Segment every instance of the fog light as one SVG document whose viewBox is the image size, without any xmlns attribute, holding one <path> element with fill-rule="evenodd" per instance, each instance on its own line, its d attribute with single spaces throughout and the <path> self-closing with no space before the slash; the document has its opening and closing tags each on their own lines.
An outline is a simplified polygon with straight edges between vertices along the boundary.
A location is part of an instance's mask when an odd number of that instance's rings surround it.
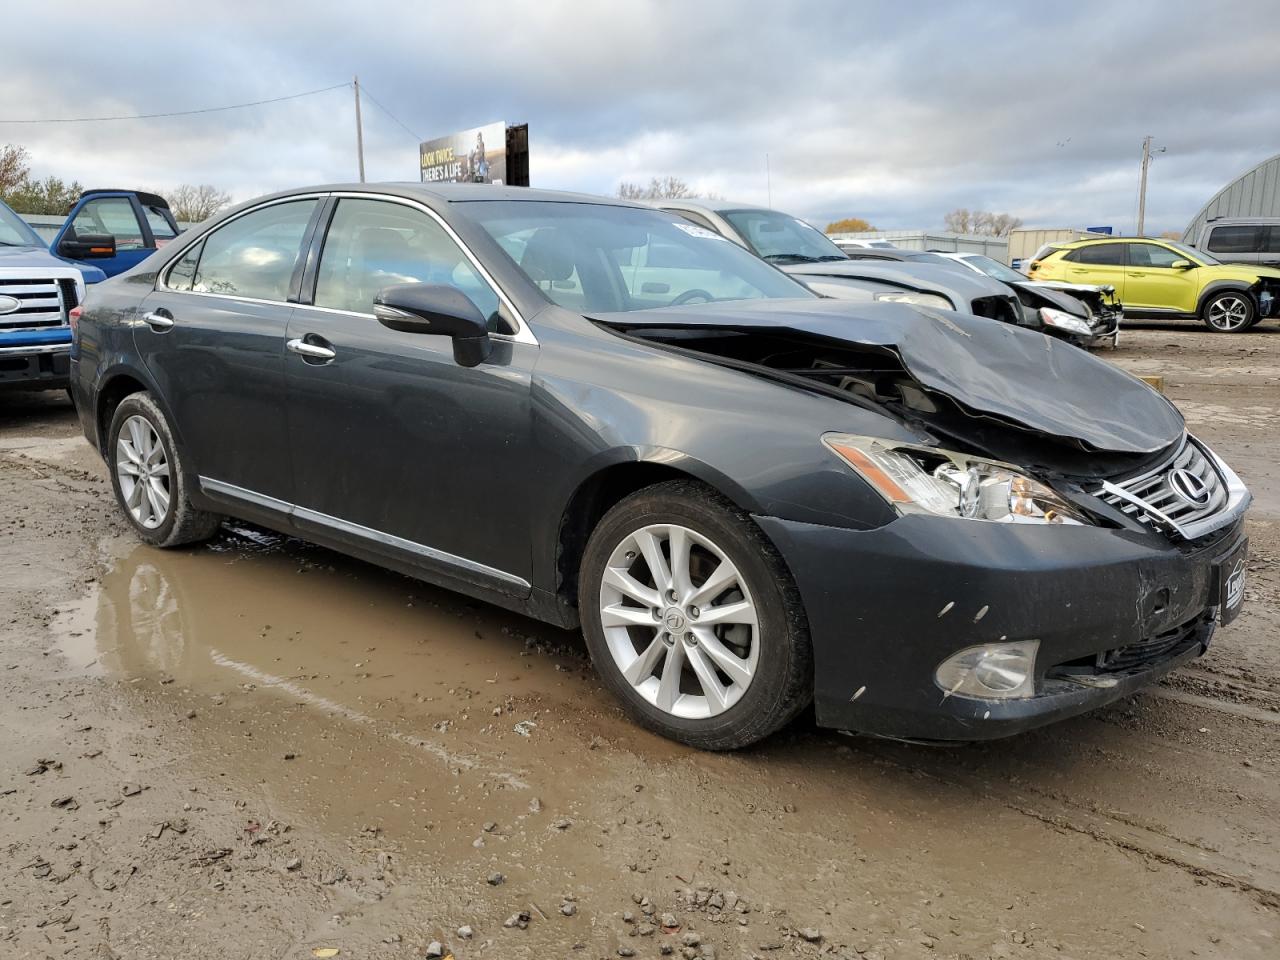
<svg viewBox="0 0 1280 960">
<path fill-rule="evenodd" d="M 946 694 L 991 699 L 1026 698 L 1034 695 L 1034 679 L 1035 659 L 1039 644 L 1038 640 L 985 644 L 966 648 L 944 661 L 935 671 L 935 681 Z"/>
</svg>

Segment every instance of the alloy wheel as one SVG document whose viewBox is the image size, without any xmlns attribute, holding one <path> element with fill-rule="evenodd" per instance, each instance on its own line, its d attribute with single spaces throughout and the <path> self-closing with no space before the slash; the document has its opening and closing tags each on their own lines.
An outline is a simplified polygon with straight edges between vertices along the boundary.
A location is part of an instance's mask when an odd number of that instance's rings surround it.
<svg viewBox="0 0 1280 960">
<path fill-rule="evenodd" d="M 1209 307 L 1207 313 L 1207 319 L 1210 326 L 1221 331 L 1234 331 L 1242 328 L 1248 323 L 1250 315 L 1250 306 L 1243 298 L 1236 296 L 1225 296 L 1214 301 Z"/>
<path fill-rule="evenodd" d="M 599 611 L 606 644 L 623 678 L 650 704 L 671 715 L 687 719 L 708 718 L 724 712 L 738 702 L 752 682 L 759 658 L 760 643 L 757 607 L 741 573 L 720 547 L 703 535 L 681 525 L 660 524 L 643 527 L 624 538 L 612 552 L 602 578 L 599 594 Z"/>
<path fill-rule="evenodd" d="M 170 464 L 161 438 L 150 422 L 143 417 L 135 415 L 124 421 L 117 437 L 116 470 L 121 495 L 126 508 L 137 523 L 148 530 L 161 527 L 168 515 L 171 497 L 170 476 Z"/>
</svg>

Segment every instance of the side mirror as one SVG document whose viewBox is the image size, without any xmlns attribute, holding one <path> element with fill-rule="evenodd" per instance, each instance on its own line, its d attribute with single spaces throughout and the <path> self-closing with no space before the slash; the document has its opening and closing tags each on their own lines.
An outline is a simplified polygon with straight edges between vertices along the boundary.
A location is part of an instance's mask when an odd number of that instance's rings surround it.
<svg viewBox="0 0 1280 960">
<path fill-rule="evenodd" d="M 373 313 L 381 324 L 391 329 L 407 333 L 444 335 L 452 338 L 454 359 L 460 366 L 474 367 L 489 357 L 493 345 L 488 332 L 486 318 L 467 296 L 454 287 L 421 283 L 409 283 L 384 288 L 375 296 Z"/>
<path fill-rule="evenodd" d="M 1173 269 L 1178 270 L 1186 270 L 1191 269 L 1195 266 L 1192 262 L 1186 259 L 1177 259 L 1169 266 Z"/>
<path fill-rule="evenodd" d="M 116 255 L 116 240 L 114 236 L 109 234 L 97 235 L 78 235 L 75 239 L 65 238 L 58 245 L 57 253 L 70 259 L 83 260 L 87 259 L 110 258 Z"/>
</svg>

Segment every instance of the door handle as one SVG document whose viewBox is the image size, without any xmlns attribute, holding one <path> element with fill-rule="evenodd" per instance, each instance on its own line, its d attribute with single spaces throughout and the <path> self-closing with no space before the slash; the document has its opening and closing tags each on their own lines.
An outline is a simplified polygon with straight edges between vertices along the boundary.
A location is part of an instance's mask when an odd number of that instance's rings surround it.
<svg viewBox="0 0 1280 960">
<path fill-rule="evenodd" d="M 336 357 L 336 352 L 330 348 L 307 342 L 303 339 L 299 338 L 287 341 L 286 347 L 289 351 L 311 360 L 330 361 Z"/>
<path fill-rule="evenodd" d="M 1139 271 L 1129 271 L 1126 276 L 1135 277 L 1145 277 L 1147 273 Z"/>
<path fill-rule="evenodd" d="M 157 310 L 146 313 L 142 318 L 151 328 L 157 332 L 161 332 L 172 328 L 175 324 L 174 319 L 164 311 Z"/>
</svg>

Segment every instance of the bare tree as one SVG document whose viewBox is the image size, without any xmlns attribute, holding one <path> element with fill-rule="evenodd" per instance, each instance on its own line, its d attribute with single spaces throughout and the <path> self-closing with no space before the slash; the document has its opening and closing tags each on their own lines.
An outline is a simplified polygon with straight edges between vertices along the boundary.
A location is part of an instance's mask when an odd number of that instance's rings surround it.
<svg viewBox="0 0 1280 960">
<path fill-rule="evenodd" d="M 958 208 L 946 214 L 944 219 L 945 229 L 955 233 L 1003 237 L 1022 225 L 1022 219 L 1003 212 L 999 214 L 988 211 Z"/>
<path fill-rule="evenodd" d="M 29 176 L 28 155 L 26 148 L 19 145 L 7 144 L 0 148 L 0 197 L 6 197 L 23 184 Z"/>
<path fill-rule="evenodd" d="M 620 182 L 617 191 L 617 197 L 624 199 L 634 199 L 686 198 L 696 196 L 697 192 L 679 177 L 668 175 L 661 177 L 653 177 L 647 186 L 627 181 Z"/>
<path fill-rule="evenodd" d="M 176 220 L 191 223 L 197 223 L 207 219 L 231 203 L 232 198 L 228 193 L 208 184 L 195 185 L 191 184 L 183 184 L 168 192 L 167 197 L 171 210 Z"/>
</svg>

